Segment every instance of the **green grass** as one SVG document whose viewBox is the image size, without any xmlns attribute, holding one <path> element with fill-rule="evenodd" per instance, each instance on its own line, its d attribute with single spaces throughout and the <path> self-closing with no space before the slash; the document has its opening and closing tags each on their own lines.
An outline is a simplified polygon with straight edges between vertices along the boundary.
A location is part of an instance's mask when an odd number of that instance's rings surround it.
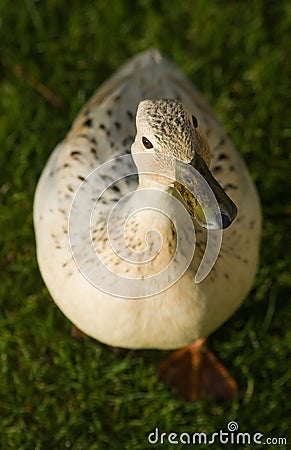
<svg viewBox="0 0 291 450">
<path fill-rule="evenodd" d="M 0 109 L 1 172 L 0 177 L 0 218 L 1 222 L 0 249 L 1 280 L 0 357 L 0 448 L 22 450 L 97 449 L 148 449 L 147 434 L 157 427 L 162 431 L 211 433 L 225 428 L 229 421 L 236 420 L 243 432 L 262 432 L 265 437 L 288 436 L 290 398 L 287 394 L 288 374 L 288 353 L 290 349 L 290 324 L 287 319 L 290 312 L 290 185 L 290 118 L 287 86 L 290 75 L 287 48 L 290 42 L 291 5 L 289 1 L 183 0 L 176 2 L 143 0 L 133 1 L 28 0 L 16 2 L 0 0 Z M 76 341 L 70 337 L 70 324 L 51 300 L 41 279 L 36 262 L 32 217 L 32 205 L 35 186 L 51 150 L 65 134 L 78 110 L 101 82 L 134 53 L 152 46 L 157 47 L 174 60 L 199 88 L 212 105 L 235 143 L 245 157 L 262 199 L 264 219 L 260 265 L 254 288 L 239 311 L 211 337 L 212 347 L 231 370 L 240 385 L 240 396 L 236 401 L 220 404 L 209 401 L 187 404 L 175 398 L 156 377 L 155 368 L 164 353 L 155 351 L 129 352 L 124 359 L 118 359 L 104 346 L 92 340 Z"/>
</svg>

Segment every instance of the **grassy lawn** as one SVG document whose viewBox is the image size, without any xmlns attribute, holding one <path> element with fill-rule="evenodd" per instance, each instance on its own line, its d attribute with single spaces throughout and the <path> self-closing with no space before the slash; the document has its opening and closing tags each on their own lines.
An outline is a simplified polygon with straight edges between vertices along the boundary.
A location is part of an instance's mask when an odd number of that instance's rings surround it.
<svg viewBox="0 0 291 450">
<path fill-rule="evenodd" d="M 1 144 L 0 203 L 0 258 L 1 272 L 0 295 L 0 449 L 23 450 L 146 449 L 151 447 L 146 436 L 157 427 L 163 432 L 214 432 L 226 428 L 229 421 L 238 421 L 241 432 L 262 433 L 265 437 L 287 437 L 290 426 L 290 396 L 287 391 L 290 350 L 290 239 L 290 141 L 290 119 L 287 86 L 291 76 L 287 50 L 290 42 L 291 6 L 289 1 L 182 0 L 178 2 L 142 0 L 83 1 L 45 0 L 26 0 L 15 2 L 0 0 L 0 140 Z M 49 296 L 38 271 L 32 222 L 32 203 L 37 180 L 52 149 L 65 134 L 78 110 L 101 82 L 132 55 L 149 47 L 157 47 L 177 63 L 208 99 L 246 160 L 261 195 L 264 218 L 260 264 L 254 288 L 239 311 L 211 337 L 212 348 L 232 371 L 240 386 L 239 399 L 223 404 L 207 401 L 187 404 L 174 397 L 157 378 L 155 368 L 165 352 L 152 351 L 128 352 L 125 358 L 117 358 L 104 346 L 92 340 L 76 341 L 70 337 L 70 322 L 63 316 Z M 168 443 L 154 448 L 171 448 Z"/>
</svg>

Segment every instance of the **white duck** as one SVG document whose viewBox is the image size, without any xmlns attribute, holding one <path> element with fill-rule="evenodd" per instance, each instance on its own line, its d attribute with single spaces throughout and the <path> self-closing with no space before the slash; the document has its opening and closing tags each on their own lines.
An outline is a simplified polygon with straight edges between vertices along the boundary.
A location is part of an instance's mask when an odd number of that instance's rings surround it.
<svg viewBox="0 0 291 450">
<path fill-rule="evenodd" d="M 205 393 L 218 398 L 229 398 L 236 394 L 237 388 L 235 382 L 206 346 L 205 338 L 229 318 L 241 304 L 251 288 L 257 267 L 261 222 L 260 204 L 256 190 L 243 161 L 203 98 L 182 74 L 156 50 L 149 50 L 135 57 L 103 84 L 79 114 L 67 136 L 52 153 L 40 178 L 35 195 L 34 216 L 38 261 L 42 276 L 54 301 L 80 331 L 110 346 L 134 349 L 179 349 L 160 365 L 160 373 L 185 399 L 196 400 Z M 189 234 L 189 247 L 183 251 L 191 256 L 184 269 L 183 256 L 175 260 L 175 270 L 182 268 L 175 281 L 167 274 L 161 279 L 155 276 L 173 260 L 177 243 L 177 226 L 187 222 L 187 217 L 194 217 L 196 243 Z M 171 177 L 173 159 L 182 162 L 182 178 L 196 183 L 195 168 L 207 182 L 215 195 L 221 215 L 215 213 L 215 207 L 201 194 L 199 184 L 196 190 L 200 206 L 191 193 Z M 215 237 L 220 232 L 215 229 L 224 228 L 220 252 L 212 270 L 199 284 L 194 281 L 206 245 L 207 233 Z M 149 156 L 151 161 L 159 161 L 151 173 L 144 173 L 139 161 L 139 155 Z M 152 192 L 156 207 L 139 209 L 147 192 Z M 127 204 L 130 218 L 124 223 L 121 210 Z M 109 218 L 109 213 L 116 205 L 121 205 L 116 214 Z M 140 176 L 125 176 L 136 172 L 132 154 Z M 183 213 L 182 202 L 192 216 Z M 170 219 L 159 211 L 170 212 Z M 114 163 L 100 166 L 114 158 Z M 160 234 L 147 234 L 154 229 Z M 112 227 L 106 228 L 110 218 Z M 117 203 L 125 197 L 125 203 Z"/>
</svg>

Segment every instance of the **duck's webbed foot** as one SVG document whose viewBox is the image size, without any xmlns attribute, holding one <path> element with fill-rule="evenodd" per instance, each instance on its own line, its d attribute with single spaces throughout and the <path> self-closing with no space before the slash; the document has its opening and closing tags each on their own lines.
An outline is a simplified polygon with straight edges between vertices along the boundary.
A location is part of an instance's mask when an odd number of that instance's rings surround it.
<svg viewBox="0 0 291 450">
<path fill-rule="evenodd" d="M 238 394 L 237 384 L 223 365 L 218 360 L 212 351 L 206 346 L 206 339 L 198 339 L 193 343 L 184 348 L 177 350 L 159 364 L 159 374 L 161 379 L 167 384 L 181 397 L 188 401 L 196 401 L 202 398 L 207 397 L 213 398 L 217 400 L 228 400 L 233 398 Z"/>
</svg>

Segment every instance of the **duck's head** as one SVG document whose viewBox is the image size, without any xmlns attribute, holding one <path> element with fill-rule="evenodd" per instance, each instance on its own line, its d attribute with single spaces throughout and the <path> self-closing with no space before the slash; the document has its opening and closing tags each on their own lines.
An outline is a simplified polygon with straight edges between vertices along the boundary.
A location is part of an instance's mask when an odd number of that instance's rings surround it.
<svg viewBox="0 0 291 450">
<path fill-rule="evenodd" d="M 209 169 L 211 158 L 211 151 L 206 137 L 199 123 L 198 119 L 187 111 L 180 101 L 172 99 L 157 99 L 152 100 L 144 100 L 139 103 L 136 116 L 136 124 L 137 130 L 136 137 L 131 150 L 138 168 L 137 156 L 151 153 L 163 168 L 163 177 L 155 173 L 144 176 L 148 185 L 157 184 L 164 187 L 175 188 L 181 195 L 189 212 L 201 226 L 210 229 L 216 229 L 227 228 L 236 217 L 237 209 L 235 205 L 212 175 Z M 195 183 L 195 174 L 197 170 L 207 183 L 217 202 L 213 205 L 212 197 L 204 194 L 198 198 L 203 198 L 203 205 L 200 205 L 194 195 L 185 186 L 182 180 L 186 179 L 191 182 L 191 177 L 199 195 L 200 183 Z M 165 177 L 165 164 L 169 164 L 169 173 L 173 171 L 172 159 L 183 162 L 177 169 L 180 173 L 175 182 L 170 178 Z M 217 204 L 221 214 L 217 214 Z"/>
</svg>

